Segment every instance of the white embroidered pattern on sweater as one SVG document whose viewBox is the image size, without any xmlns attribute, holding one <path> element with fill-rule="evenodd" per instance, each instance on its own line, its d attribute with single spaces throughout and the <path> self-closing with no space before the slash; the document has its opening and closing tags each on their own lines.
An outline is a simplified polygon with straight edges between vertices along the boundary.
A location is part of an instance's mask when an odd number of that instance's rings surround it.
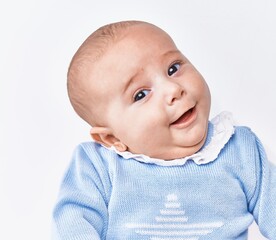
<svg viewBox="0 0 276 240">
<path fill-rule="evenodd" d="M 223 222 L 219 221 L 207 222 L 189 223 L 189 219 L 181 205 L 176 194 L 170 194 L 166 196 L 166 200 L 164 203 L 164 207 L 160 209 L 159 214 L 155 218 L 155 223 L 130 223 L 126 224 L 126 227 L 134 230 L 136 234 L 145 236 L 149 236 L 149 240 L 198 240 L 200 236 L 207 235 L 211 233 L 216 229 L 224 225 Z"/>
</svg>

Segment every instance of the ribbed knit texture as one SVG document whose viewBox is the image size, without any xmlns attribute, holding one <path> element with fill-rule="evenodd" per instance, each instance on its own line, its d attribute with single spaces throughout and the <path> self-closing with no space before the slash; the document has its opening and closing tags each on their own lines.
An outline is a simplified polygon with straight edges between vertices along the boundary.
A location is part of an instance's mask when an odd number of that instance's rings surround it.
<svg viewBox="0 0 276 240">
<path fill-rule="evenodd" d="M 91 142 L 80 144 L 75 150 L 72 161 L 62 183 L 58 201 L 54 210 L 53 233 L 53 239 L 66 240 L 124 239 L 173 240 L 229 239 L 242 240 L 247 239 L 247 229 L 255 218 L 263 235 L 269 239 L 276 239 L 276 168 L 268 162 L 263 148 L 259 140 L 250 129 L 243 127 L 236 127 L 234 134 L 222 150 L 216 160 L 210 163 L 202 165 L 197 165 L 191 160 L 180 166 L 172 166 L 166 167 L 138 162 L 134 159 L 127 160 L 95 143 Z M 208 134 L 208 142 L 211 137 L 211 129 Z"/>
</svg>

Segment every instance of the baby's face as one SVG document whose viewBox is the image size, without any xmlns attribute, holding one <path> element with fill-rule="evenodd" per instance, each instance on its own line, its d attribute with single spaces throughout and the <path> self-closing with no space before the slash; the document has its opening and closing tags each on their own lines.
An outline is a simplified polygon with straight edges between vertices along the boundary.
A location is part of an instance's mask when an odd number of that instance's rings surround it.
<svg viewBox="0 0 276 240">
<path fill-rule="evenodd" d="M 201 148 L 206 138 L 210 105 L 210 95 L 208 87 L 201 75 L 177 48 L 168 35 L 159 29 L 146 24 L 132 26 L 122 38 L 111 45 L 96 64 L 93 77 L 97 82 L 93 81 L 97 86 L 100 96 L 100 106 L 104 110 L 106 119 L 106 127 L 110 132 L 110 137 L 119 141 L 127 147 L 128 151 L 135 153 L 141 153 L 152 157 L 166 159 L 174 159 L 192 154 Z"/>
</svg>

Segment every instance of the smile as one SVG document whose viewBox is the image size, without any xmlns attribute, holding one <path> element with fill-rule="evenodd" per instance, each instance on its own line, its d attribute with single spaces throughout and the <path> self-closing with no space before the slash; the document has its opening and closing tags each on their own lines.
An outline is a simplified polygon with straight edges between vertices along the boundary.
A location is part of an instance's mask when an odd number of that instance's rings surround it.
<svg viewBox="0 0 276 240">
<path fill-rule="evenodd" d="M 194 107 L 190 109 L 183 114 L 175 121 L 171 123 L 171 126 L 179 127 L 181 128 L 189 126 L 196 118 L 196 114 L 195 107 Z"/>
</svg>

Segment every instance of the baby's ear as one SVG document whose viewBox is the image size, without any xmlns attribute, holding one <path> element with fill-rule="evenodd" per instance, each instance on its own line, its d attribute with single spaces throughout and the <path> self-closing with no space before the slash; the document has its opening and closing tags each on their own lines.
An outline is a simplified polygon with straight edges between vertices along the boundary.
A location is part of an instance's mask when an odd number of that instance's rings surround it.
<svg viewBox="0 0 276 240">
<path fill-rule="evenodd" d="M 118 151 L 122 152 L 127 150 L 127 146 L 114 136 L 112 132 L 109 128 L 103 127 L 94 127 L 90 130 L 90 134 L 93 140 L 100 144 L 105 145 L 103 146 L 109 147 L 114 146 Z"/>
</svg>

